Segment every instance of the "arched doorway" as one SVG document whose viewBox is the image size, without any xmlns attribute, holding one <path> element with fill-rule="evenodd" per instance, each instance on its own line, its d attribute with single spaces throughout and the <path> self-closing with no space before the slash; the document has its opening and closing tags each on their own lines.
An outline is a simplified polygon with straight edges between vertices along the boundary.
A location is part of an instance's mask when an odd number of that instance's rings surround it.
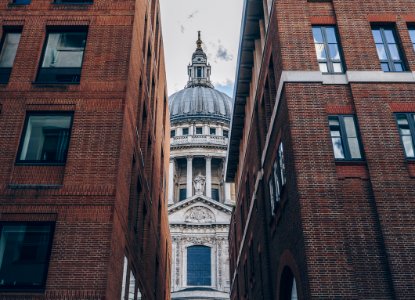
<svg viewBox="0 0 415 300">
<path fill-rule="evenodd" d="M 289 267 L 285 267 L 282 274 L 281 278 L 280 289 L 280 295 L 279 299 L 282 300 L 298 300 L 297 285 L 295 278 L 292 272 Z"/>
</svg>

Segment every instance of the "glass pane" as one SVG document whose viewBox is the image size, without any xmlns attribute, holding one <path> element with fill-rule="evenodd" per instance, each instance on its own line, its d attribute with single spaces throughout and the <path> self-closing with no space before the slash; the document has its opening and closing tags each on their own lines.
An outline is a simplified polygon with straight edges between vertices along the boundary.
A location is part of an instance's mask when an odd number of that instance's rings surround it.
<svg viewBox="0 0 415 300">
<path fill-rule="evenodd" d="M 379 59 L 382 60 L 387 60 L 387 57 L 385 49 L 383 44 L 377 44 L 376 47 Z"/>
<path fill-rule="evenodd" d="M 42 67 L 76 67 L 78 68 L 82 66 L 82 60 L 85 46 L 86 42 L 86 33 L 52 33 L 48 34 L 47 45 L 43 61 Z"/>
<path fill-rule="evenodd" d="M 357 137 L 355 122 L 354 123 L 354 118 L 350 116 L 351 117 L 345 117 L 343 118 L 346 131 L 347 137 L 351 138 L 352 137 Z"/>
<path fill-rule="evenodd" d="M 211 248 L 204 246 L 192 246 L 187 248 L 187 286 L 211 286 Z"/>
<path fill-rule="evenodd" d="M 392 29 L 386 29 L 385 28 L 384 33 L 387 43 L 396 43 L 396 42 L 393 31 Z"/>
<path fill-rule="evenodd" d="M 409 32 L 409 33 L 412 43 L 415 43 L 415 30 L 414 29 L 410 29 Z"/>
<path fill-rule="evenodd" d="M 51 225 L 30 225 L 23 223 L 19 225 L 4 225 L 1 233 L 0 252 L 0 280 L 2 287 L 15 288 L 23 287 L 30 288 L 38 288 L 44 286 L 45 265 L 47 261 L 50 248 Z"/>
<path fill-rule="evenodd" d="M 337 43 L 336 33 L 334 27 L 326 27 L 326 31 L 325 31 L 327 39 L 327 42 L 330 43 Z"/>
<path fill-rule="evenodd" d="M 391 70 L 390 69 L 388 63 L 381 63 L 381 67 L 383 71 L 387 72 Z"/>
<path fill-rule="evenodd" d="M 21 35 L 20 33 L 6 33 L 6 34 L 0 56 L 0 67 L 7 68 L 11 68 L 13 65 Z"/>
<path fill-rule="evenodd" d="M 404 71 L 403 64 L 401 63 L 396 63 L 394 64 L 395 70 L 396 72 L 400 72 Z"/>
<path fill-rule="evenodd" d="M 344 155 L 343 147 L 340 136 L 336 138 L 332 138 L 333 149 L 335 158 L 338 159 L 343 159 L 345 158 Z"/>
<path fill-rule="evenodd" d="M 402 136 L 402 140 L 404 147 L 406 155 L 406 157 L 411 157 L 411 158 L 415 156 L 414 153 L 414 147 L 413 143 L 412 138 L 411 136 Z"/>
<path fill-rule="evenodd" d="M 337 44 L 330 44 L 329 47 L 330 57 L 332 60 L 336 60 L 336 61 L 340 60 L 340 54 L 339 49 Z"/>
<path fill-rule="evenodd" d="M 391 54 L 391 58 L 396 61 L 396 60 L 400 60 L 400 56 L 397 45 L 395 44 L 389 44 L 389 50 Z"/>
<path fill-rule="evenodd" d="M 372 30 L 372 33 L 376 44 L 381 43 L 383 43 L 380 31 L 379 29 L 376 29 Z"/>
<path fill-rule="evenodd" d="M 359 143 L 357 138 L 348 138 L 348 144 L 350 152 L 351 158 L 355 159 L 359 159 L 362 158 L 360 148 Z"/>
<path fill-rule="evenodd" d="M 409 123 L 405 115 L 399 115 L 398 118 L 398 123 L 401 135 L 409 135 L 411 134 L 410 130 Z"/>
<path fill-rule="evenodd" d="M 341 136 L 340 131 L 340 127 L 338 118 L 334 117 L 330 117 L 329 120 L 329 125 L 332 138 L 333 137 L 339 137 Z"/>
<path fill-rule="evenodd" d="M 336 73 L 341 73 L 343 72 L 343 68 L 341 64 L 342 63 L 333 63 L 333 71 Z"/>
<path fill-rule="evenodd" d="M 320 27 L 313 27 L 312 29 L 314 41 L 316 43 L 323 43 L 323 38 L 322 34 L 321 29 Z"/>
<path fill-rule="evenodd" d="M 22 160 L 52 162 L 61 162 L 65 161 L 69 142 L 69 132 L 72 116 L 51 116 L 46 115 L 44 116 L 30 116 L 27 125 L 19 160 Z"/>
<path fill-rule="evenodd" d="M 329 72 L 328 71 L 327 63 L 319 63 L 319 68 L 321 72 L 325 73 Z"/>
<path fill-rule="evenodd" d="M 325 49 L 324 44 L 315 44 L 315 47 L 318 60 L 325 60 L 327 57 Z"/>
</svg>

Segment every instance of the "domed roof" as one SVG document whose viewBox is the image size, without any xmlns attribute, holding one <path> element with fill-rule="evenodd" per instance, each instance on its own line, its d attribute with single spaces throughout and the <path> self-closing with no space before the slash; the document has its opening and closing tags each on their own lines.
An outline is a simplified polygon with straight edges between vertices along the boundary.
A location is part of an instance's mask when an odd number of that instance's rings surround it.
<svg viewBox="0 0 415 300">
<path fill-rule="evenodd" d="M 232 107 L 232 101 L 230 97 L 223 93 L 210 87 L 204 86 L 192 86 L 184 89 L 170 96 L 169 101 L 170 118 L 172 122 L 188 119 L 211 119 L 230 122 Z"/>
<path fill-rule="evenodd" d="M 192 64 L 188 66 L 188 71 L 189 79 L 185 88 L 169 97 L 170 121 L 177 122 L 192 119 L 210 119 L 224 121 L 230 124 L 232 105 L 232 101 L 230 97 L 214 88 L 210 80 L 211 68 L 207 61 L 207 57 L 202 47 L 202 42 L 199 30 L 198 35 L 198 39 L 196 43 L 197 47 L 192 56 Z"/>
</svg>

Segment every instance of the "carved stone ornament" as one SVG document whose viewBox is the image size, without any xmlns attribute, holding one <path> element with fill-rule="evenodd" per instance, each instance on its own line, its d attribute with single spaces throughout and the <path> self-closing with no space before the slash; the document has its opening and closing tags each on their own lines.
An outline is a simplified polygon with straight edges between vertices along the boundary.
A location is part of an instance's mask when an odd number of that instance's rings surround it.
<svg viewBox="0 0 415 300">
<path fill-rule="evenodd" d="M 202 206 L 197 206 L 188 210 L 185 215 L 185 222 L 194 223 L 211 223 L 215 221 L 215 218 L 212 212 L 208 209 Z"/>
<path fill-rule="evenodd" d="M 206 177 L 200 174 L 195 177 L 194 182 L 195 194 L 198 195 L 203 195 L 205 187 L 205 185 Z"/>
</svg>

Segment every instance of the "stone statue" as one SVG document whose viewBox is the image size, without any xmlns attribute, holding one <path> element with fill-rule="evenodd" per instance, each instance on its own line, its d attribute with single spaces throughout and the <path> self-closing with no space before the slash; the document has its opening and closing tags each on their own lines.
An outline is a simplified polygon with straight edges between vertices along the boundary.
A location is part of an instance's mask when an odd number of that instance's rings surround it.
<svg viewBox="0 0 415 300">
<path fill-rule="evenodd" d="M 194 182 L 195 194 L 198 195 L 203 195 L 205 187 L 205 185 L 206 177 L 200 174 L 195 177 Z"/>
</svg>

